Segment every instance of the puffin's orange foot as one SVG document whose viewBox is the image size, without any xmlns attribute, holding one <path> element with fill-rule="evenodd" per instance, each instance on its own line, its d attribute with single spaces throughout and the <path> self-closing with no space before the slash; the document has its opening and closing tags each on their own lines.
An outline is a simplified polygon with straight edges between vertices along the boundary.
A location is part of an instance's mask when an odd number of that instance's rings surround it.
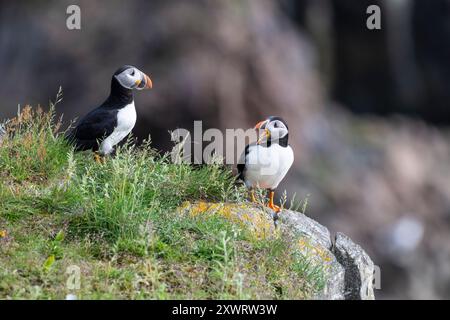
<svg viewBox="0 0 450 320">
<path fill-rule="evenodd" d="M 274 211 L 274 212 L 278 214 L 281 210 L 282 209 L 278 206 L 274 204 L 274 191 L 272 190 L 270 190 L 269 199 L 268 207 Z"/>
<path fill-rule="evenodd" d="M 105 162 L 105 158 L 100 155 L 101 154 L 95 153 L 94 154 L 94 158 L 95 162 L 97 162 L 99 164 L 104 164 Z"/>
<path fill-rule="evenodd" d="M 272 203 L 269 203 L 268 206 L 271 209 L 276 213 L 277 213 L 277 214 L 281 212 L 282 209 L 280 209 L 282 208 Z"/>
</svg>

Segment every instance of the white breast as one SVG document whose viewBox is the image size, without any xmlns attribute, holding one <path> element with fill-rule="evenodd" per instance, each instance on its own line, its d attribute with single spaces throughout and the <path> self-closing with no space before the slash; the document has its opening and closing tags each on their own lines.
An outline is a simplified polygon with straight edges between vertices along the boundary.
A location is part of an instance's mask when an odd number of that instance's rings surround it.
<svg viewBox="0 0 450 320">
<path fill-rule="evenodd" d="M 114 130 L 112 134 L 103 141 L 100 146 L 100 152 L 105 155 L 106 155 L 112 152 L 115 145 L 122 141 L 133 129 L 136 123 L 137 116 L 134 101 L 132 103 L 121 109 L 119 111 L 117 115 L 117 125 Z"/>
<path fill-rule="evenodd" d="M 247 187 L 257 187 L 269 189 L 275 189 L 283 179 L 292 165 L 294 160 L 294 156 L 292 148 L 290 146 L 286 147 L 282 147 L 278 144 L 272 144 L 269 148 L 258 145 L 250 146 L 246 159 L 245 171 L 244 174 Z"/>
</svg>

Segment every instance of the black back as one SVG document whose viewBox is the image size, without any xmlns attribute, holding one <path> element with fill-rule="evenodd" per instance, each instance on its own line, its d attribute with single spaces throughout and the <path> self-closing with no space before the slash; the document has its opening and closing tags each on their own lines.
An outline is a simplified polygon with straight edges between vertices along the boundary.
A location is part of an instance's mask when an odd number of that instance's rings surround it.
<svg viewBox="0 0 450 320">
<path fill-rule="evenodd" d="M 132 90 L 124 87 L 118 81 L 115 76 L 119 74 L 131 66 L 126 65 L 118 69 L 114 74 L 111 81 L 111 92 L 107 99 L 97 108 L 88 113 L 85 117 L 83 117 L 77 125 L 69 134 L 67 138 L 72 143 L 74 143 L 77 151 L 82 151 L 91 149 L 95 151 L 99 149 L 98 141 L 110 135 L 114 130 L 117 125 L 117 115 L 120 109 L 133 102 L 133 94 Z"/>
</svg>

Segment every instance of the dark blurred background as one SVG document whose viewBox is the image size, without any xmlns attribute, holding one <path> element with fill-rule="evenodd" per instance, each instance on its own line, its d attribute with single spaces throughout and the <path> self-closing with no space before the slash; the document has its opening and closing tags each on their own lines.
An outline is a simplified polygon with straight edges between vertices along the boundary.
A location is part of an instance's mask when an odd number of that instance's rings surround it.
<svg viewBox="0 0 450 320">
<path fill-rule="evenodd" d="M 450 0 L 390 0 L 381 1 L 351 0 L 247 0 L 185 1 L 179 0 L 87 1 L 0 1 L 0 119 L 14 116 L 18 104 L 46 104 L 62 85 L 65 98 L 56 110 L 68 119 L 81 116 L 104 100 L 108 94 L 112 72 L 123 64 L 133 64 L 153 77 L 154 90 L 136 95 L 138 122 L 134 134 L 141 138 L 151 134 L 155 147 L 166 151 L 172 147 L 168 130 L 192 127 L 193 120 L 203 120 L 204 128 L 248 128 L 269 115 L 280 115 L 289 121 L 291 142 L 297 155 L 294 167 L 280 190 L 286 189 L 289 196 L 309 197 L 308 215 L 330 228 L 332 232 L 343 231 L 363 246 L 381 269 L 381 289 L 376 292 L 377 298 L 450 298 L 450 134 Z M 71 4 L 81 5 L 82 30 L 70 32 L 66 27 L 66 7 Z M 371 3 L 381 6 L 381 30 L 368 30 L 366 9 Z"/>
</svg>

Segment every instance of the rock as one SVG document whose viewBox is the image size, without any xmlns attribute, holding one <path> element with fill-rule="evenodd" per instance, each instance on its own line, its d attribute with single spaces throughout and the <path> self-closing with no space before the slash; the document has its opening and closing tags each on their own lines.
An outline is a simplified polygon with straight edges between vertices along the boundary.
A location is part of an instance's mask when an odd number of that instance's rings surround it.
<svg viewBox="0 0 450 320">
<path fill-rule="evenodd" d="M 331 238 L 329 230 L 314 220 L 301 213 L 289 210 L 283 210 L 280 216 L 281 223 L 287 227 L 292 229 L 292 231 L 300 233 L 308 237 L 318 244 L 326 248 L 331 248 L 332 246 Z"/>
<path fill-rule="evenodd" d="M 346 300 L 375 300 L 373 285 L 374 269 L 374 264 L 370 258 L 360 246 L 356 244 L 348 237 L 342 233 L 336 233 L 335 243 L 332 249 L 336 258 L 345 270 L 345 288 L 344 295 Z"/>
<path fill-rule="evenodd" d="M 370 300 L 375 299 L 373 285 L 374 265 L 372 261 L 365 251 L 348 237 L 342 233 L 337 233 L 334 246 L 332 243 L 330 233 L 328 229 L 314 220 L 298 212 L 288 210 L 284 210 L 280 218 L 282 227 L 290 230 L 290 232 L 298 233 L 310 239 L 316 244 L 315 249 L 324 251 L 326 249 L 333 257 L 329 263 L 327 284 L 324 290 L 317 298 L 320 299 L 353 299 Z"/>
<path fill-rule="evenodd" d="M 344 290 L 345 290 L 344 282 L 345 276 L 345 271 L 343 267 L 337 262 L 333 262 L 328 272 L 327 282 L 322 292 L 316 295 L 316 300 L 345 300 Z"/>
<path fill-rule="evenodd" d="M 303 255 L 311 258 L 311 262 L 323 269 L 325 276 L 325 283 L 323 289 L 315 295 L 313 299 L 328 300 L 361 299 L 374 299 L 373 280 L 374 264 L 362 248 L 341 232 L 336 235 L 335 243 L 332 242 L 329 230 L 314 220 L 299 212 L 288 210 L 283 210 L 276 224 L 283 235 L 293 243 L 295 249 Z M 187 214 L 192 216 L 205 215 L 219 215 L 249 229 L 255 237 L 260 239 L 274 236 L 276 229 L 272 213 L 251 204 L 213 203 L 202 202 L 194 203 L 186 202 L 177 210 L 181 214 Z"/>
<path fill-rule="evenodd" d="M 271 237 L 275 234 L 275 225 L 271 216 L 262 211 L 260 208 L 255 207 L 245 204 L 223 203 L 210 203 L 201 201 L 196 203 L 185 202 L 177 211 L 181 214 L 187 214 L 191 216 L 206 215 L 216 215 L 221 216 L 237 224 L 248 228 L 254 237 L 260 239 Z"/>
<path fill-rule="evenodd" d="M 298 236 L 309 240 L 306 245 L 304 239 L 300 245 L 302 250 L 306 255 L 317 257 L 317 263 L 321 263 L 324 267 L 326 275 L 326 283 L 324 289 L 314 297 L 315 299 L 326 300 L 343 300 L 345 270 L 339 263 L 331 250 L 332 244 L 329 230 L 314 220 L 301 213 L 284 209 L 280 216 L 280 226 L 285 233 L 291 233 L 291 238 L 298 238 Z"/>
<path fill-rule="evenodd" d="M 0 143 L 1 143 L 6 133 L 5 127 L 4 124 L 0 123 Z"/>
</svg>

